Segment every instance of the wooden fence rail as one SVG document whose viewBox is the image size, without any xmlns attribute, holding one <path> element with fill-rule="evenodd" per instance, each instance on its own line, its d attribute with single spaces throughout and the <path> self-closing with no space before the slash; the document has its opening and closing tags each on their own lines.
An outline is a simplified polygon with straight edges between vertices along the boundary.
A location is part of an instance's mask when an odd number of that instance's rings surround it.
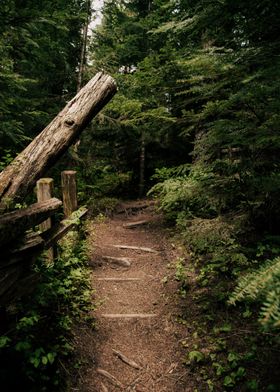
<svg viewBox="0 0 280 392">
<path fill-rule="evenodd" d="M 67 217 L 56 224 L 52 224 L 51 218 L 62 206 L 62 202 L 56 198 L 52 198 L 53 188 L 53 180 L 49 178 L 40 179 L 37 183 L 37 195 L 38 203 L 32 205 L 23 209 L 4 214 L 0 218 L 0 234 L 1 238 L 0 245 L 1 256 L 0 269 L 0 305 L 3 305 L 26 292 L 26 282 L 28 281 L 28 289 L 32 288 L 31 282 L 36 283 L 37 279 L 36 274 L 32 273 L 32 265 L 37 256 L 44 250 L 47 262 L 53 262 L 57 242 L 83 218 L 86 216 L 87 208 L 83 207 L 78 209 L 77 203 L 73 204 L 73 200 L 77 200 L 76 191 L 75 171 L 70 171 L 71 181 L 65 181 L 65 176 L 69 176 L 69 172 L 63 172 L 62 191 L 62 195 L 71 195 L 71 198 L 64 197 L 63 209 L 67 212 Z M 26 232 L 28 228 L 30 232 Z"/>
</svg>

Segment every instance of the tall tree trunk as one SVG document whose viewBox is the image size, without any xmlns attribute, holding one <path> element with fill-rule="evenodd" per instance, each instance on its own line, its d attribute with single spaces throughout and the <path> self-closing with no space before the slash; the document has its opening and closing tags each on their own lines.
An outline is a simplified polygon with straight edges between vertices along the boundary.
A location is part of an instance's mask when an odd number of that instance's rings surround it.
<svg viewBox="0 0 280 392">
<path fill-rule="evenodd" d="M 93 77 L 66 106 L 50 124 L 17 156 L 13 162 L 0 173 L 0 209 L 6 209 L 9 203 L 16 198 L 22 199 L 28 194 L 36 182 L 59 158 L 79 136 L 82 131 L 92 119 L 110 100 L 117 91 L 116 83 L 112 77 L 101 72 Z"/>
<path fill-rule="evenodd" d="M 82 37 L 82 44 L 80 60 L 79 68 L 78 73 L 77 88 L 77 92 L 79 92 L 82 86 L 82 84 L 84 73 L 85 66 L 86 62 L 87 44 L 88 34 L 88 29 L 90 21 L 91 5 L 91 1 L 89 0 L 87 2 L 87 13 L 85 21 L 83 26 Z"/>
<path fill-rule="evenodd" d="M 145 140 L 145 136 L 144 132 L 142 132 L 141 137 L 140 157 L 140 165 L 139 192 L 139 197 L 143 197 L 144 193 L 145 185 L 145 165 L 146 153 Z"/>
<path fill-rule="evenodd" d="M 87 46 L 88 33 L 88 29 L 90 21 L 91 4 L 91 0 L 88 0 L 87 5 L 87 13 L 85 21 L 83 26 L 82 37 L 82 44 L 80 60 L 77 82 L 77 92 L 79 92 L 82 86 L 83 79 L 85 66 L 86 62 Z M 69 151 L 72 158 L 75 163 L 80 161 L 80 159 L 78 155 L 78 150 L 80 143 L 80 139 L 78 139 L 75 143 L 70 149 Z"/>
</svg>

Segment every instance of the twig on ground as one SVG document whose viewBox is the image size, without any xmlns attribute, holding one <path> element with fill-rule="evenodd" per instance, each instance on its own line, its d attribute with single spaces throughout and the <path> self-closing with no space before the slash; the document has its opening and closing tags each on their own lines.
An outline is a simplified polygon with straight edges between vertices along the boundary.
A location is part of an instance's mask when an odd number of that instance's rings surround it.
<svg viewBox="0 0 280 392">
<path fill-rule="evenodd" d="M 134 368 L 139 370 L 141 367 L 135 362 L 127 357 L 122 353 L 119 351 L 113 349 L 113 353 L 120 359 L 125 363 L 130 366 Z"/>
<path fill-rule="evenodd" d="M 100 375 L 102 375 L 108 379 L 112 384 L 121 389 L 124 388 L 123 384 L 119 381 L 115 377 L 105 370 L 98 368 L 97 371 Z"/>
</svg>

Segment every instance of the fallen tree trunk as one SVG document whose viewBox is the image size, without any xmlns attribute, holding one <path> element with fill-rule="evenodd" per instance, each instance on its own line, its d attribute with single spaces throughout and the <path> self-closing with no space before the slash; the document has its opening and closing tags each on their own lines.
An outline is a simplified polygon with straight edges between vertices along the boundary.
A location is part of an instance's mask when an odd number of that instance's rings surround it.
<svg viewBox="0 0 280 392">
<path fill-rule="evenodd" d="M 100 72 L 85 86 L 78 93 L 46 128 L 17 156 L 13 162 L 0 173 L 0 208 L 2 211 L 8 208 L 12 201 L 17 198 L 22 199 L 27 195 L 39 178 L 43 176 L 47 169 L 55 163 L 59 158 L 78 137 L 82 131 L 92 119 L 110 100 L 116 92 L 117 88 L 114 79 L 107 75 Z"/>
</svg>

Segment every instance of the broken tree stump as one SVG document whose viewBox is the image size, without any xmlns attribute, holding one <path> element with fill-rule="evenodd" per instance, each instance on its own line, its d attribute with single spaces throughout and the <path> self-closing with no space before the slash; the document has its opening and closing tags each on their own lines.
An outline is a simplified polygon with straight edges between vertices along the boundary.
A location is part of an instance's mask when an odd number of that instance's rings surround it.
<svg viewBox="0 0 280 392">
<path fill-rule="evenodd" d="M 3 211 L 7 209 L 16 198 L 21 199 L 27 195 L 39 178 L 43 176 L 47 169 L 55 163 L 59 158 L 79 136 L 82 131 L 89 123 L 92 119 L 110 100 L 117 91 L 116 83 L 112 77 L 99 71 L 78 93 L 42 132 L 15 158 L 13 162 L 0 173 L 0 209 Z"/>
</svg>

